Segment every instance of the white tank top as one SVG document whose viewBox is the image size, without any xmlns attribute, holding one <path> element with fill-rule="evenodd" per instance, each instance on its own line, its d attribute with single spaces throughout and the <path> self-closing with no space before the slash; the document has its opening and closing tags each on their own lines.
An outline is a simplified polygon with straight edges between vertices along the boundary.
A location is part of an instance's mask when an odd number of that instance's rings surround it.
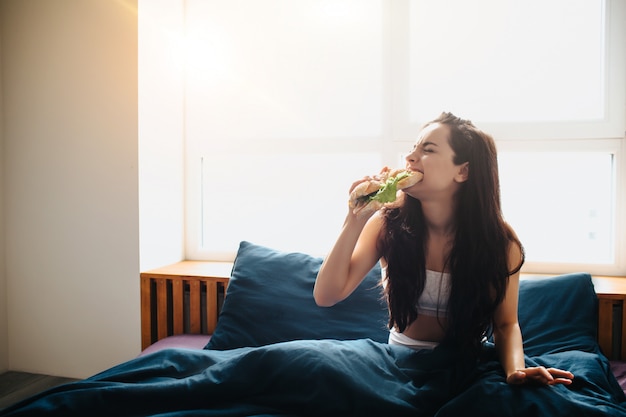
<svg viewBox="0 0 626 417">
<path fill-rule="evenodd" d="M 445 316 L 447 313 L 447 306 L 450 294 L 450 273 L 438 272 L 430 270 L 426 270 L 426 279 L 424 289 L 417 303 L 417 309 L 419 314 L 423 314 L 429 316 L 436 316 L 440 315 Z"/>
<path fill-rule="evenodd" d="M 447 306 L 450 294 L 450 273 L 438 272 L 430 270 L 426 270 L 426 277 L 424 289 L 416 305 L 418 313 L 428 316 L 447 316 Z M 387 279 L 386 267 L 382 267 L 383 286 L 386 286 L 386 277 Z"/>
</svg>

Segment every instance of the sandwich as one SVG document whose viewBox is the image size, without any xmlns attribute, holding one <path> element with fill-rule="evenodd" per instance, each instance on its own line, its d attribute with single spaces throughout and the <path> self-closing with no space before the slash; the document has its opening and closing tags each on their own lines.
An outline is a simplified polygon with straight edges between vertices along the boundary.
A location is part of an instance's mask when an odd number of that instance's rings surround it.
<svg viewBox="0 0 626 417">
<path fill-rule="evenodd" d="M 370 211 L 375 211 L 381 208 L 384 204 L 394 202 L 397 197 L 397 192 L 410 187 L 422 180 L 423 174 L 419 172 L 402 169 L 397 169 L 393 170 L 383 170 L 381 174 L 370 180 L 362 182 L 355 187 L 350 194 L 349 204 L 355 214 L 363 210 Z"/>
</svg>

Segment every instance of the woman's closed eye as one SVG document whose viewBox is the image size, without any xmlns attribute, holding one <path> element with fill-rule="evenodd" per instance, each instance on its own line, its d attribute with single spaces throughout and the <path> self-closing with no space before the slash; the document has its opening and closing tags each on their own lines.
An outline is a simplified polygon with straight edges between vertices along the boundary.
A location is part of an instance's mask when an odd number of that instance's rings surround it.
<svg viewBox="0 0 626 417">
<path fill-rule="evenodd" d="M 435 143 L 428 141 L 421 143 L 420 147 L 423 153 L 430 153 L 435 152 L 437 146 Z"/>
</svg>

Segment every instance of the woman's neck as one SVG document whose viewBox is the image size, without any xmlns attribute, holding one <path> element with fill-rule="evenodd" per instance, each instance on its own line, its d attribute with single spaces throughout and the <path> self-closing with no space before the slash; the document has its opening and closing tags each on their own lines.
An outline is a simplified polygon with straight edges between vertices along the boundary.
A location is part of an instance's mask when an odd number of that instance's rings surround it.
<svg viewBox="0 0 626 417">
<path fill-rule="evenodd" d="M 448 203 L 430 202 L 426 204 L 422 203 L 422 208 L 426 225 L 428 229 L 429 237 L 450 238 L 454 235 L 455 229 L 453 210 L 453 205 Z"/>
</svg>

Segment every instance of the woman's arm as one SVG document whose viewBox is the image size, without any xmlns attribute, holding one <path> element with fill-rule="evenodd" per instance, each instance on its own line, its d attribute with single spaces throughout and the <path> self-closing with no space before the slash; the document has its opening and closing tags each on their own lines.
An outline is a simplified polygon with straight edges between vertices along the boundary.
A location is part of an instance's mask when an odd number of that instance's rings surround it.
<svg viewBox="0 0 626 417">
<path fill-rule="evenodd" d="M 536 367 L 526 368 L 525 363 L 522 337 L 518 319 L 519 272 L 510 276 L 504 299 L 496 311 L 494 317 L 494 342 L 503 368 L 505 372 L 507 382 L 511 384 L 519 384 L 526 383 L 531 381 L 544 384 L 570 384 L 574 376 L 570 372 L 552 368 Z M 518 245 L 512 244 L 509 253 L 509 264 L 512 269 L 521 262 L 521 251 Z"/>
<path fill-rule="evenodd" d="M 378 211 L 371 218 L 371 213 L 355 215 L 351 211 L 347 217 L 337 241 L 325 259 L 317 276 L 313 293 L 316 303 L 321 306 L 331 306 L 341 301 L 350 295 L 380 258 L 378 247 L 378 241 L 384 221 Z"/>
</svg>

